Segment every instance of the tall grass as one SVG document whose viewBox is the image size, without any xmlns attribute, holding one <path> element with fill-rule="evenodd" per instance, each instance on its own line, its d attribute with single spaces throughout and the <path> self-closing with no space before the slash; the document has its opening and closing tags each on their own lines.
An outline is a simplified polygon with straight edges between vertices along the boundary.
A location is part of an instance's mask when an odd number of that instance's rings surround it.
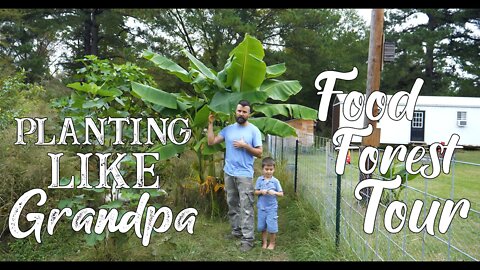
<svg viewBox="0 0 480 270">
<path fill-rule="evenodd" d="M 59 192 L 48 190 L 47 186 L 51 184 L 51 160 L 47 153 L 54 153 L 67 152 L 61 163 L 61 176 L 73 175 L 76 169 L 74 164 L 68 158 L 68 152 L 65 147 L 59 146 L 37 146 L 33 144 L 37 141 L 27 135 L 25 139 L 26 145 L 15 145 L 16 139 L 16 126 L 12 125 L 7 127 L 0 132 L 0 175 L 1 179 L 0 184 L 0 240 L 8 234 L 8 225 L 7 223 L 9 212 L 18 198 L 28 191 L 35 188 L 39 188 L 46 191 L 49 199 L 43 209 L 48 209 L 56 202 L 55 195 L 64 196 L 66 191 Z M 45 117 L 54 118 L 54 112 L 50 110 L 47 104 L 41 100 L 33 100 L 22 103 L 25 108 L 25 115 L 20 117 L 35 117 L 40 116 Z M 33 203 L 28 203 L 25 208 L 27 210 L 39 209 Z"/>
<path fill-rule="evenodd" d="M 0 253 L 0 260 L 19 261 L 31 261 L 35 260 L 44 261 L 56 260 L 79 261 L 231 261 L 328 261 L 349 260 L 353 258 L 348 251 L 336 249 L 334 243 L 324 231 L 320 217 L 305 201 L 295 195 L 291 181 L 287 181 L 291 176 L 284 163 L 277 163 L 275 175 L 281 182 L 285 192 L 285 197 L 279 197 L 279 231 L 275 250 L 266 250 L 261 248 L 261 234 L 256 231 L 256 246 L 250 251 L 246 253 L 239 252 L 239 241 L 223 239 L 223 236 L 230 231 L 230 226 L 226 217 L 211 217 L 208 213 L 200 212 L 196 220 L 193 234 L 191 235 L 184 231 L 178 232 L 171 228 L 165 233 L 153 233 L 150 244 L 146 247 L 141 245 L 141 240 L 129 231 L 127 239 L 121 250 L 110 252 L 103 246 L 88 247 L 83 239 L 84 231 L 74 232 L 68 222 L 60 222 L 56 231 L 52 236 L 45 234 L 42 239 L 42 244 L 36 243 L 32 235 L 25 239 L 11 241 L 7 249 Z M 177 179 L 190 177 L 189 164 L 189 159 L 186 155 L 171 163 L 171 168 L 167 170 Z M 179 196 L 178 200 L 185 199 L 180 196 L 194 196 L 194 190 L 189 194 L 178 194 L 173 191 L 176 182 L 172 180 L 165 183 L 165 188 L 169 189 L 171 198 L 166 202 L 173 208 L 174 216 L 178 211 L 180 205 L 175 205 L 173 196 Z M 191 198 L 187 198 L 183 206 L 194 207 L 191 203 L 195 204 L 208 199 L 200 197 L 197 192 L 197 202 Z M 255 164 L 255 179 L 259 174 L 260 160 L 256 159 Z M 223 201 L 224 207 L 227 202 Z"/>
</svg>

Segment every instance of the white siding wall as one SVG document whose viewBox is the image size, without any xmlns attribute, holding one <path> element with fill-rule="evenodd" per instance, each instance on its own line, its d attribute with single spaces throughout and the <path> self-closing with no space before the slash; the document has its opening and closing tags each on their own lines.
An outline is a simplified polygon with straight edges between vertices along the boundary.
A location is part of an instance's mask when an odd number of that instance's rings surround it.
<svg viewBox="0 0 480 270">
<path fill-rule="evenodd" d="M 429 144 L 443 141 L 447 144 L 452 134 L 456 133 L 460 136 L 460 140 L 458 144 L 461 145 L 480 146 L 480 108 L 471 108 L 439 107 L 425 107 L 419 106 L 418 109 L 426 111 L 425 120 L 425 142 Z M 467 125 L 464 127 L 459 127 L 457 124 L 457 111 L 467 111 Z"/>
<path fill-rule="evenodd" d="M 417 105 L 415 110 L 421 110 L 425 111 L 425 143 L 430 144 L 436 142 L 443 142 L 448 143 L 452 134 L 457 133 L 460 137 L 459 145 L 480 146 L 480 108 L 443 107 L 435 107 L 421 106 Z M 399 121 L 393 120 L 385 114 L 376 126 L 381 129 L 381 136 L 380 140 L 382 144 L 406 144 L 410 143 L 411 122 L 404 117 Z M 346 120 L 342 112 L 344 104 L 340 104 L 340 116 L 339 127 L 348 127 L 363 128 L 363 113 L 357 121 L 351 122 Z M 467 111 L 467 125 L 464 127 L 457 126 L 457 111 Z M 361 143 L 361 137 L 355 136 L 352 142 Z M 399 109 L 403 109 L 403 106 L 399 106 Z"/>
<path fill-rule="evenodd" d="M 380 142 L 383 144 L 406 144 L 410 143 L 411 121 L 410 121 L 404 117 L 400 120 L 396 121 L 392 120 L 389 116 L 384 114 L 377 125 L 377 127 L 381 129 L 380 138 Z M 398 110 L 403 110 L 405 106 L 398 106 Z"/>
</svg>

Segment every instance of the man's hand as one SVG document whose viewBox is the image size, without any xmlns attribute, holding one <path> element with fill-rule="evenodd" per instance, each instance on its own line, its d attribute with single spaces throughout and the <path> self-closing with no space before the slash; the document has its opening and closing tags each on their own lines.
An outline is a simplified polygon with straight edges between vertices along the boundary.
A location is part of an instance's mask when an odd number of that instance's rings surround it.
<svg viewBox="0 0 480 270">
<path fill-rule="evenodd" d="M 208 117 L 208 120 L 209 124 L 213 124 L 214 120 L 215 122 L 215 117 L 213 113 L 210 113 Z"/>
<path fill-rule="evenodd" d="M 249 145 L 243 140 L 243 138 L 239 140 L 234 140 L 233 143 L 234 147 L 237 148 L 245 148 Z"/>
<path fill-rule="evenodd" d="M 263 151 L 261 146 L 257 147 L 254 147 L 244 141 L 244 138 L 239 139 L 241 140 L 234 140 L 233 142 L 233 146 L 236 148 L 243 148 L 249 153 L 254 156 L 258 158 L 261 158 L 262 151 Z"/>
<path fill-rule="evenodd" d="M 268 189 L 267 194 L 272 195 L 276 195 L 276 192 L 273 190 L 269 190 Z"/>
<path fill-rule="evenodd" d="M 267 194 L 267 190 L 260 190 L 262 195 L 266 195 Z"/>
<path fill-rule="evenodd" d="M 207 134 L 207 139 L 208 145 L 214 145 L 220 143 L 224 141 L 224 138 L 220 135 L 215 136 L 214 134 L 213 127 L 213 122 L 215 121 L 215 117 L 213 113 L 210 113 L 208 117 L 208 121 Z"/>
</svg>

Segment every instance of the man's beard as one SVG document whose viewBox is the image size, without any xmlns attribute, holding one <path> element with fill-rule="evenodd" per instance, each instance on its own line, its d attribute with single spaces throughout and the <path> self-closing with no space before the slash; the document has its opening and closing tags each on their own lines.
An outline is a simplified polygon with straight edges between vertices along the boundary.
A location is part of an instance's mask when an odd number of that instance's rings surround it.
<svg viewBox="0 0 480 270">
<path fill-rule="evenodd" d="M 236 122 L 239 124 L 244 124 L 247 120 L 241 116 L 237 116 L 239 117 L 236 117 Z"/>
</svg>

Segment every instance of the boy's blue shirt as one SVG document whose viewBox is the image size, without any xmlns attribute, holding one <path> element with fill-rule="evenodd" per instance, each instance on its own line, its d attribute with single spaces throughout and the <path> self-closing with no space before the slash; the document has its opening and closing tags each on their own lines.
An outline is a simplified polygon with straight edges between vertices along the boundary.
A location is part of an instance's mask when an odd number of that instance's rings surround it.
<svg viewBox="0 0 480 270">
<path fill-rule="evenodd" d="M 264 176 L 263 175 L 258 177 L 256 182 L 255 189 L 256 190 L 273 190 L 277 192 L 283 192 L 283 190 L 280 183 L 278 179 L 273 176 L 268 180 L 265 180 Z M 265 194 L 267 195 L 260 195 L 258 196 L 257 207 L 259 210 L 263 210 L 276 209 L 278 208 L 277 196 L 273 195 Z"/>
</svg>

